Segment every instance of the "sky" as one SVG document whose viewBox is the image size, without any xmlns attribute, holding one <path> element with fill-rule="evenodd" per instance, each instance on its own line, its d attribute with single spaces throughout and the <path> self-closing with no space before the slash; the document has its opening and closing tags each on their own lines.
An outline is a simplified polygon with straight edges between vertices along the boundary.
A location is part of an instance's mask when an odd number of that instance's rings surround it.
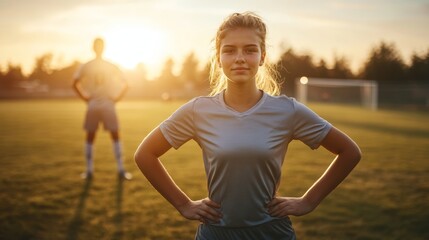
<svg viewBox="0 0 429 240">
<path fill-rule="evenodd" d="M 268 59 L 273 62 L 278 60 L 280 54 L 289 48 L 293 48 L 297 53 L 310 53 L 316 62 L 322 58 L 330 63 L 337 57 L 343 57 L 348 60 L 352 70 L 357 71 L 368 56 L 371 49 L 383 41 L 394 44 L 405 61 L 414 53 L 421 54 L 429 52 L 429 0 L 324 0 L 287 0 L 237 1 L 219 0 L 215 1 L 193 0 L 59 0 L 0 0 L 0 67 L 4 70 L 9 63 L 22 66 L 24 73 L 29 73 L 33 69 L 36 58 L 48 53 L 53 53 L 53 67 L 67 66 L 76 60 L 80 62 L 88 61 L 93 57 L 92 42 L 95 37 L 104 37 L 106 44 L 105 57 L 125 69 L 134 68 L 138 63 L 143 63 L 150 75 L 156 75 L 168 57 L 173 58 L 177 68 L 188 54 L 193 53 L 203 63 L 207 62 L 212 50 L 211 42 L 218 27 L 225 17 L 234 12 L 253 11 L 263 18 L 268 28 Z"/>
</svg>

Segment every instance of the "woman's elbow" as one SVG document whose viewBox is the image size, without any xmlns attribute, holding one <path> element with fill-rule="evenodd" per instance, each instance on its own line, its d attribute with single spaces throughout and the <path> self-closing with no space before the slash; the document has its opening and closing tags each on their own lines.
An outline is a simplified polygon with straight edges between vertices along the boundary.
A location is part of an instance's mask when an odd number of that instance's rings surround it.
<svg viewBox="0 0 429 240">
<path fill-rule="evenodd" d="M 134 156 L 134 160 L 138 167 L 143 171 L 145 169 L 149 162 L 149 158 L 147 153 L 141 149 L 139 149 L 135 152 Z"/>
<path fill-rule="evenodd" d="M 350 155 L 350 159 L 357 164 L 359 163 L 362 157 L 362 152 L 361 150 L 357 144 L 353 144 L 353 145 L 350 152 L 351 152 Z"/>
<path fill-rule="evenodd" d="M 137 165 L 139 165 L 139 163 L 143 161 L 143 157 L 141 153 L 137 150 L 134 154 L 134 160 Z"/>
</svg>

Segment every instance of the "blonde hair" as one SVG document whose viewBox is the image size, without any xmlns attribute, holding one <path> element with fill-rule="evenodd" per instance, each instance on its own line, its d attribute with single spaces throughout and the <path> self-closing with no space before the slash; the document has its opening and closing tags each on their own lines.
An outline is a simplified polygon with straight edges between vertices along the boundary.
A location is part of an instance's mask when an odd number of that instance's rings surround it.
<svg viewBox="0 0 429 240">
<path fill-rule="evenodd" d="M 210 82 L 211 91 L 210 95 L 212 96 L 224 90 L 227 85 L 227 78 L 224 74 L 219 65 L 220 59 L 220 45 L 221 41 L 225 36 L 229 30 L 240 28 L 245 28 L 254 29 L 260 38 L 260 44 L 262 55 L 266 55 L 266 25 L 259 16 L 252 12 L 244 12 L 242 13 L 234 13 L 227 17 L 220 26 L 217 31 L 216 37 L 214 40 L 214 53 L 211 58 L 210 74 L 209 78 Z M 273 95 L 279 95 L 280 89 L 278 82 L 276 81 L 277 75 L 277 71 L 266 61 L 261 65 L 255 77 L 257 87 L 267 93 Z"/>
</svg>

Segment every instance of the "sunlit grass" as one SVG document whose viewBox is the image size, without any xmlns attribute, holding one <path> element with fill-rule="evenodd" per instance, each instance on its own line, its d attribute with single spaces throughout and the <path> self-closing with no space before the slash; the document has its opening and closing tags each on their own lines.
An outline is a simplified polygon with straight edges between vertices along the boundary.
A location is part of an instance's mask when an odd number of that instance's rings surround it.
<svg viewBox="0 0 429 240">
<path fill-rule="evenodd" d="M 121 124 L 126 168 L 136 177 L 131 182 L 117 182 L 115 161 L 109 135 L 101 130 L 96 139 L 94 180 L 87 183 L 78 177 L 84 169 L 83 150 L 84 133 L 82 124 L 85 106 L 82 102 L 71 100 L 53 101 L 35 100 L 30 101 L 0 101 L 1 160 L 0 175 L 0 239 L 193 239 L 197 223 L 185 220 L 154 190 L 139 172 L 132 159 L 132 155 L 140 142 L 147 133 L 180 106 L 183 102 L 133 101 L 122 102 L 118 106 Z M 363 150 L 363 159 L 351 176 L 312 213 L 306 216 L 292 218 L 299 239 L 428 239 L 429 194 L 429 114 L 421 112 L 381 111 L 374 112 L 356 107 L 309 104 L 314 110 L 355 139 Z M 313 151 L 299 142 L 293 142 L 290 146 L 283 172 L 279 193 L 299 197 L 323 172 L 334 157 L 322 149 Z M 188 143 L 178 151 L 173 150 L 167 153 L 163 160 L 171 175 L 189 196 L 196 199 L 206 196 L 206 183 L 200 151 L 195 143 Z"/>
</svg>

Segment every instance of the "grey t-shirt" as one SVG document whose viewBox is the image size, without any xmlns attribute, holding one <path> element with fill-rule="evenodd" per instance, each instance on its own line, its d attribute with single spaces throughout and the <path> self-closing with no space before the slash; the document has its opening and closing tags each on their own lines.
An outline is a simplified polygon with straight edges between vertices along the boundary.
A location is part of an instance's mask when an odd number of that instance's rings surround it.
<svg viewBox="0 0 429 240">
<path fill-rule="evenodd" d="M 160 125 L 160 129 L 169 143 L 176 149 L 192 138 L 201 146 L 208 184 L 209 198 L 220 204 L 223 217 L 219 223 L 211 223 L 214 225 L 232 227 L 255 226 L 276 219 L 269 215 L 266 207 L 276 192 L 280 179 L 282 166 L 289 142 L 295 139 L 300 140 L 313 149 L 317 148 L 331 128 L 331 124 L 320 117 L 304 105 L 287 96 L 272 96 L 265 93 L 256 105 L 244 112 L 238 112 L 226 105 L 224 101 L 223 92 L 211 97 L 201 97 L 195 98 L 182 106 Z"/>
</svg>

